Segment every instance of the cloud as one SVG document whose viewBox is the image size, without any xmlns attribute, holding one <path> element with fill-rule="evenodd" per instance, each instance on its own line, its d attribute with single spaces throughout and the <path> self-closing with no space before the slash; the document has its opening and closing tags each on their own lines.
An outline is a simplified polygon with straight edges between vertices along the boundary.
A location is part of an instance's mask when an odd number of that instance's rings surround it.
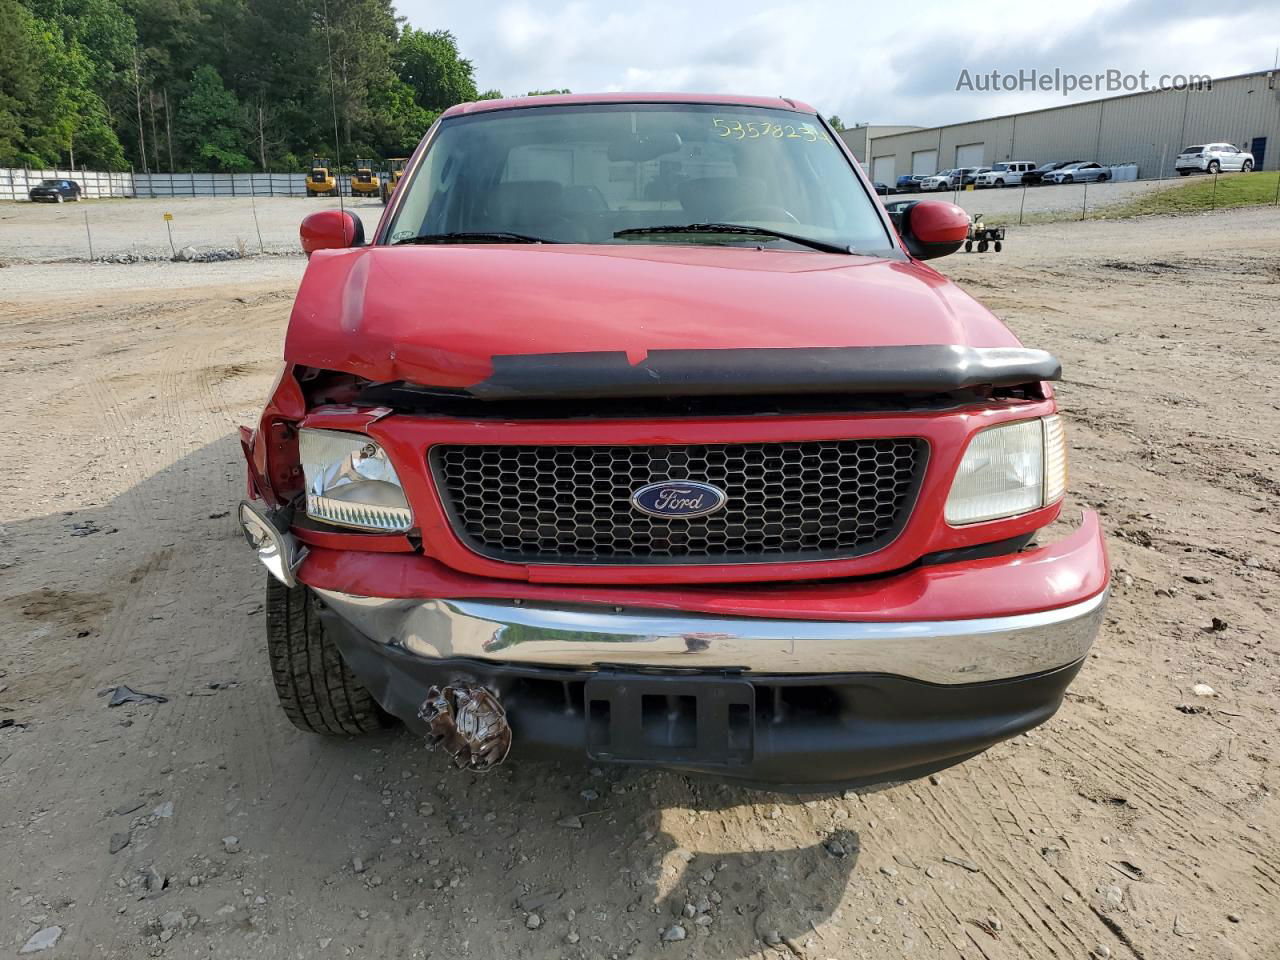
<svg viewBox="0 0 1280 960">
<path fill-rule="evenodd" d="M 566 86 L 576 91 L 671 90 L 792 96 L 851 122 L 938 124 L 1067 103 L 1056 93 L 970 93 L 955 91 L 960 70 L 1016 72 L 1019 68 L 1094 73 L 1113 68 L 1128 72 L 1233 74 L 1267 67 L 1280 43 L 1280 23 L 1266 16 L 1275 0 L 1240 0 L 1229 5 L 1207 5 L 1199 0 L 1079 0 L 1071 4 L 1026 4 L 1009 17 L 975 17 L 948 2 L 924 0 L 911 4 L 909 25 L 898 8 L 822 0 L 774 3 L 720 0 L 678 3 L 667 0 L 626 4 L 589 0 L 564 2 L 425 0 L 397 0 L 400 10 L 414 27 L 452 29 L 465 55 L 474 60 L 479 85 L 518 95 L 532 89 Z"/>
</svg>

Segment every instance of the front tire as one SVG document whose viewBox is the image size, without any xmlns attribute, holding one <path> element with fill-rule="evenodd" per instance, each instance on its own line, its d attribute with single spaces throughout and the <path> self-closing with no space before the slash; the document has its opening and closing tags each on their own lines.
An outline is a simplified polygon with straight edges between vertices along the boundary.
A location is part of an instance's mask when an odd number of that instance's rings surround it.
<svg viewBox="0 0 1280 960">
<path fill-rule="evenodd" d="M 273 577 L 268 577 L 266 594 L 266 625 L 268 652 L 276 691 L 282 708 L 295 727 L 307 732 L 335 736 L 372 733 L 390 726 L 392 721 L 347 666 L 333 640 L 327 636 L 318 613 L 318 599 L 304 586 L 286 587 Z"/>
<path fill-rule="evenodd" d="M 1252 172 L 1253 168 L 1253 161 L 1245 160 L 1242 165 L 1241 172 L 1246 173 Z"/>
<path fill-rule="evenodd" d="M 1220 171 L 1220 163 L 1216 160 L 1212 160 L 1208 165 L 1206 172 L 1210 174 L 1218 174 Z"/>
</svg>

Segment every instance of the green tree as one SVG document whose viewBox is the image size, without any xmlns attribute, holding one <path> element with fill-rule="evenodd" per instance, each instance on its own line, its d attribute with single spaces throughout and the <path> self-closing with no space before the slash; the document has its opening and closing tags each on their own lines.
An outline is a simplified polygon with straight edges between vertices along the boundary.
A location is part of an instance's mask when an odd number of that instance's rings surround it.
<svg viewBox="0 0 1280 960">
<path fill-rule="evenodd" d="M 319 43 L 325 52 L 326 69 L 319 79 L 327 93 L 331 81 L 333 102 L 336 107 L 343 156 L 368 149 L 379 124 L 375 105 L 389 80 L 395 76 L 393 54 L 398 33 L 395 12 L 389 0 L 331 0 L 326 8 L 331 22 L 324 24 L 324 7 L 321 11 Z"/>
<path fill-rule="evenodd" d="M 479 98 L 472 62 L 461 56 L 454 36 L 447 29 L 429 32 L 408 28 L 401 34 L 396 53 L 399 75 L 412 89 L 418 105 L 430 111 L 440 112 L 455 104 L 473 101 Z"/>
<path fill-rule="evenodd" d="M 124 164 L 124 154 L 108 120 L 106 107 L 95 88 L 95 65 L 80 42 L 67 36 L 57 22 L 37 17 L 28 8 L 11 0 L 0 0 L 0 162 L 54 165 L 77 163 L 116 168 Z"/>
<path fill-rule="evenodd" d="M 0 165 L 16 165 L 26 161 L 26 136 L 31 124 L 30 112 L 37 96 L 40 58 L 35 36 L 35 22 L 29 11 L 14 0 L 0 0 Z"/>
<path fill-rule="evenodd" d="M 568 88 L 552 88 L 550 89 L 530 91 L 525 95 L 531 97 L 538 96 L 553 95 L 570 94 L 572 91 Z"/>
<path fill-rule="evenodd" d="M 334 106 L 339 128 L 337 148 L 345 161 L 360 153 L 401 155 L 413 147 L 440 112 L 461 101 L 502 96 L 497 90 L 478 91 L 473 67 L 449 31 L 404 28 L 391 0 L 327 0 L 283 0 L 0 0 L 0 163 L 55 164 L 69 161 L 99 167 L 243 169 L 294 164 L 315 152 L 334 153 Z"/>
<path fill-rule="evenodd" d="M 827 119 L 828 124 L 836 131 L 839 132 L 847 129 L 839 117 L 840 116 L 832 114 Z"/>
<path fill-rule="evenodd" d="M 245 114 L 235 95 L 224 87 L 222 79 L 213 67 L 206 65 L 196 69 L 191 80 L 189 94 L 182 100 L 175 132 L 175 139 L 186 156 L 202 161 L 215 171 L 247 170 L 253 165 L 247 155 L 247 132 L 245 126 Z"/>
</svg>

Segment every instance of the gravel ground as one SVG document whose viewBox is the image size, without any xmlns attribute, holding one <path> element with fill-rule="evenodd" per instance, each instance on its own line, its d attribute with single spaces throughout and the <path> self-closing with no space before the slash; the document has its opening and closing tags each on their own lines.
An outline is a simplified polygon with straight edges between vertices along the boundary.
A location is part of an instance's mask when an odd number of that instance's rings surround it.
<svg viewBox="0 0 1280 960">
<path fill-rule="evenodd" d="M 85 216 L 89 219 L 95 257 L 126 255 L 168 257 L 171 253 L 163 213 L 171 212 L 174 247 L 194 246 L 198 250 L 260 252 L 299 255 L 297 225 L 307 213 L 339 206 L 334 198 L 236 198 L 224 197 L 85 201 L 79 204 L 0 203 L 0 261 L 25 262 L 88 258 Z M 1003 221 L 1016 220 L 1024 191 L 1020 187 L 919 195 L 923 198 L 951 199 L 970 212 L 980 212 Z M 1065 185 L 1026 189 L 1025 214 L 1037 217 L 1078 213 L 1085 198 L 1085 185 Z M 1174 185 L 1179 181 L 1145 181 L 1088 186 L 1089 211 L 1150 191 Z M 360 216 L 370 236 L 384 210 L 379 200 L 346 201 L 346 206 Z"/>
<path fill-rule="evenodd" d="M 16 265 L 0 272 L 0 373 L 11 448 L 0 513 L 0 953 L 44 943 L 52 960 L 168 958 L 663 958 L 1042 960 L 1273 960 L 1280 937 L 1280 809 L 1272 786 L 1277 776 L 1280 406 L 1273 387 L 1279 362 L 1280 213 L 1254 209 L 1186 219 L 1050 224 L 1017 231 L 1003 255 L 955 255 L 936 264 L 1005 317 L 1024 340 L 1060 355 L 1073 464 L 1067 514 L 1086 504 L 1103 513 L 1115 570 L 1105 631 L 1055 719 L 935 778 L 835 796 L 784 797 L 641 770 L 513 762 L 473 780 L 402 731 L 360 740 L 323 740 L 292 729 L 275 702 L 263 641 L 263 578 L 233 519 L 245 480 L 235 425 L 253 421 L 275 372 L 297 272 L 263 277 L 262 263 L 297 271 L 300 259 L 140 266 Z M 100 692 L 120 684 L 169 699 L 110 708 Z"/>
<path fill-rule="evenodd" d="M 0 203 L 0 260 L 19 262 L 88 258 L 85 216 L 89 221 L 95 257 L 129 254 L 144 256 L 169 256 L 171 252 L 163 213 L 172 213 L 173 244 L 178 249 L 191 245 L 200 250 L 237 250 L 241 247 L 251 255 L 264 251 L 300 255 L 297 226 L 305 215 L 319 210 L 339 208 L 337 198 L 200 198 L 87 200 L 77 204 Z M 343 203 L 360 217 L 371 234 L 384 209 L 380 201 L 362 199 Z M 257 242 L 260 228 L 262 245 Z"/>
<path fill-rule="evenodd" d="M 1147 193 L 1176 186 L 1184 180 L 1179 178 L 1172 180 L 1161 180 L 1053 185 L 1030 188 L 1012 187 L 930 193 L 893 195 L 892 200 L 907 196 L 923 199 L 944 199 L 956 203 L 971 214 L 980 213 L 996 221 L 1017 223 L 1020 208 L 1028 220 L 1079 216 L 1082 210 L 1092 213 Z"/>
</svg>

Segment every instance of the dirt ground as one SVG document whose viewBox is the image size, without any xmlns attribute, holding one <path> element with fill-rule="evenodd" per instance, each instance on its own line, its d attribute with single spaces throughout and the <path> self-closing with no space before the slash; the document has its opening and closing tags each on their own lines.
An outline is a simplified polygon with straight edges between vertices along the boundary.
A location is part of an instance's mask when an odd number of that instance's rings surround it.
<svg viewBox="0 0 1280 960">
<path fill-rule="evenodd" d="M 272 379 L 301 259 L 140 266 L 16 265 L 0 271 L 0 409 L 9 425 L 0 512 L 0 952 L 14 954 L 39 930 L 62 929 L 47 957 L 730 958 L 1231 958 L 1280 958 L 1280 809 L 1276 800 L 1280 558 L 1280 212 L 1256 209 L 1200 218 L 1045 225 L 1014 232 L 1003 256 L 958 255 L 938 263 L 1034 344 L 1061 355 L 1072 453 L 1072 504 L 1102 511 L 1116 567 L 1105 631 L 1056 719 L 936 778 L 855 793 L 789 798 L 630 769 L 510 764 L 481 779 L 460 774 L 405 733 L 335 743 L 294 731 L 276 705 L 263 644 L 263 574 L 239 537 L 232 512 L 245 484 L 234 425 L 252 421 Z M 110 708 L 101 691 L 121 683 L 169 700 Z M 684 941 L 662 941 L 687 906 L 699 919 L 683 919 Z"/>
</svg>

